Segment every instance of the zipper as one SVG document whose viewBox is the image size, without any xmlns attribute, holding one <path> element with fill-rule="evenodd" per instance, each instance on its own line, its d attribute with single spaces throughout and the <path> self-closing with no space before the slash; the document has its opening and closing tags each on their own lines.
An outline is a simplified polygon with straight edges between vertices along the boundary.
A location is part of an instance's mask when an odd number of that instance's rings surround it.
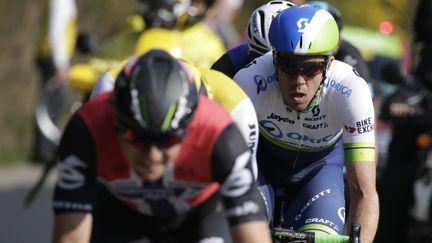
<svg viewBox="0 0 432 243">
<path fill-rule="evenodd" d="M 295 158 L 292 169 L 294 170 L 300 154 L 300 148 L 302 144 L 303 140 L 302 138 L 299 145 L 297 148 L 296 158 Z M 301 123 L 300 121 L 301 117 L 300 116 L 301 112 L 297 111 L 297 120 L 299 127 L 300 125 L 299 130 L 301 135 L 302 129 Z"/>
</svg>

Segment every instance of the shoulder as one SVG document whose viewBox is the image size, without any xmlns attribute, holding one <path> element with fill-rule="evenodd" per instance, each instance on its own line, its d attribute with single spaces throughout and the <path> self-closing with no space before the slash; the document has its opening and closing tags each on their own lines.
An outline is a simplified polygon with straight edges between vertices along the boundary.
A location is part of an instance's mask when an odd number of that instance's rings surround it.
<svg viewBox="0 0 432 243">
<path fill-rule="evenodd" d="M 272 52 L 270 51 L 262 56 L 257 58 L 253 60 L 247 65 L 238 71 L 234 77 L 235 80 L 237 81 L 247 77 L 252 77 L 257 74 L 261 74 L 270 73 L 274 72 L 273 59 Z"/>
</svg>

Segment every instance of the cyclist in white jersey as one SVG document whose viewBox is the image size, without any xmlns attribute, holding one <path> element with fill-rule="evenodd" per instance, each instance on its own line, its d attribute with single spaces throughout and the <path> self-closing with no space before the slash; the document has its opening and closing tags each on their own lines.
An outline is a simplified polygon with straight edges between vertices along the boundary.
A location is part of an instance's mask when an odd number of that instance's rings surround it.
<svg viewBox="0 0 432 243">
<path fill-rule="evenodd" d="M 374 122 L 374 110 L 370 91 L 367 84 L 351 66 L 335 59 L 332 55 L 337 47 L 339 33 L 335 20 L 327 11 L 304 5 L 299 7 L 291 7 L 278 14 L 272 22 L 269 33 L 270 43 L 273 47 L 272 51 L 255 60 L 236 74 L 233 78 L 245 91 L 251 99 L 257 112 L 260 134 L 257 156 L 259 172 L 260 188 L 266 202 L 268 219 L 272 221 L 272 213 L 275 192 L 282 191 L 285 200 L 283 212 L 284 226 L 298 230 L 340 234 L 344 233 L 344 226 L 354 222 L 360 223 L 362 227 L 362 242 L 372 242 L 376 231 L 379 211 L 375 180 L 376 172 Z M 344 165 L 346 169 L 347 189 L 349 193 L 349 206 L 345 206 L 344 187 Z"/>
</svg>

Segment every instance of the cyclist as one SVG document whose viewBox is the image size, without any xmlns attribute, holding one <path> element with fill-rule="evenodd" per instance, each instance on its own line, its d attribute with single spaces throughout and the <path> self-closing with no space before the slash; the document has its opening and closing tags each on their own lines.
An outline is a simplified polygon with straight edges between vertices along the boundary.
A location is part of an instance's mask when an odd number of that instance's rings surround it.
<svg viewBox="0 0 432 243">
<path fill-rule="evenodd" d="M 206 20 L 208 14 L 212 11 L 215 0 L 191 0 L 191 5 L 186 15 L 180 17 L 179 20 L 178 28 L 181 32 L 182 48 L 182 56 L 185 57 L 195 65 L 202 68 L 210 68 L 213 63 L 226 51 L 223 41 L 219 35 L 214 31 Z"/>
<path fill-rule="evenodd" d="M 272 211 L 274 190 L 283 190 L 285 201 L 283 212 L 284 226 L 295 230 L 323 232 L 331 234 L 344 234 L 344 223 L 358 222 L 362 227 L 362 242 L 372 242 L 376 230 L 378 218 L 378 197 L 375 184 L 376 172 L 374 122 L 374 109 L 368 85 L 348 64 L 335 60 L 333 54 L 337 47 L 339 36 L 337 25 L 331 14 L 324 10 L 303 5 L 298 7 L 293 6 L 279 13 L 272 22 L 269 32 L 269 39 L 274 51 L 256 59 L 247 67 L 239 71 L 234 78 L 253 102 L 258 118 L 260 134 L 257 156 L 260 188 L 265 198 L 268 219 L 272 220 Z M 346 169 L 346 176 L 349 195 L 349 207 L 345 207 L 344 188 L 344 164 Z M 347 218 L 345 214 L 345 208 L 349 208 Z"/>
<path fill-rule="evenodd" d="M 41 27 L 36 56 L 36 63 L 41 76 L 41 86 L 45 86 L 49 80 L 53 79 L 57 81 L 56 86 L 60 87 L 50 96 L 50 114 L 56 123 L 59 119 L 59 114 L 66 99 L 67 95 L 67 88 L 65 84 L 67 84 L 70 62 L 75 45 L 76 37 L 76 24 L 77 10 L 75 0 L 67 0 L 63 1 L 57 0 L 45 0 L 43 3 L 43 9 L 41 23 Z M 55 152 L 55 148 L 36 126 L 34 133 L 34 138 L 32 152 L 32 161 L 40 163 L 46 163 L 51 160 Z M 40 95 L 46 95 L 41 92 Z"/>
<path fill-rule="evenodd" d="M 348 41 L 341 37 L 339 43 L 337 51 L 334 55 L 336 60 L 342 61 L 354 67 L 358 72 L 362 78 L 368 82 L 370 82 L 370 74 L 369 69 L 367 63 L 363 57 L 358 49 Z M 339 33 L 341 33 L 343 29 L 343 21 L 341 12 L 337 8 L 330 4 L 324 1 L 311 1 L 306 3 L 314 7 L 321 8 L 327 11 L 332 15 L 336 22 L 338 27 Z"/>
<path fill-rule="evenodd" d="M 215 70 L 206 69 L 202 68 L 198 68 L 191 63 L 183 59 L 178 59 L 181 63 L 188 66 L 191 71 L 192 69 L 197 81 L 196 86 L 200 92 L 204 93 L 210 98 L 214 100 L 225 108 L 230 113 L 232 118 L 240 129 L 247 144 L 253 153 L 252 158 L 254 171 L 256 176 L 256 148 L 258 144 L 258 125 L 255 110 L 251 101 L 238 85 L 231 79 L 222 73 Z M 91 98 L 112 90 L 114 86 L 115 79 L 122 69 L 127 60 L 125 61 L 103 74 L 97 82 L 91 94 Z M 168 38 L 164 38 L 166 45 L 164 45 L 165 51 L 172 53 L 176 46 L 175 40 L 171 40 Z M 153 48 L 150 46 L 156 46 L 163 47 L 158 43 L 148 43 L 146 46 L 151 49 L 142 49 L 144 51 L 148 51 Z M 166 35 L 165 37 L 170 37 L 170 35 Z"/>
<path fill-rule="evenodd" d="M 268 32 L 271 22 L 275 16 L 277 14 L 281 11 L 295 5 L 290 2 L 282 0 L 273 0 L 262 5 L 253 11 L 250 17 L 247 28 L 247 42 L 239 45 L 231 49 L 224 54 L 212 65 L 211 69 L 220 71 L 232 78 L 237 72 L 239 70 L 244 67 L 254 59 L 262 55 L 271 50 L 271 47 L 268 38 Z"/>
<path fill-rule="evenodd" d="M 229 115 L 222 107 L 197 92 L 195 77 L 188 68 L 164 51 L 152 50 L 145 54 L 129 61 L 117 78 L 114 91 L 103 94 L 89 101 L 76 112 L 69 122 L 62 138 L 59 153 L 59 176 L 54 195 L 54 242 L 128 242 L 146 239 L 159 242 L 170 236 L 180 242 L 230 242 L 230 233 L 234 242 L 270 242 L 270 236 L 264 214 L 264 206 L 252 174 L 250 152 Z"/>
</svg>

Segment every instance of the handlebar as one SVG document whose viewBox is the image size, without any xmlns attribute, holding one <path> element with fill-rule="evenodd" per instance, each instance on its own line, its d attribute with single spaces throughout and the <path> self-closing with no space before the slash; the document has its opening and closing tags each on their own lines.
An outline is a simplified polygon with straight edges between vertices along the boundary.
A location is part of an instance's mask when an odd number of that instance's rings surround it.
<svg viewBox="0 0 432 243">
<path fill-rule="evenodd" d="M 361 228 L 359 224 L 353 223 L 351 226 L 351 230 L 350 235 L 331 235 L 312 232 L 297 232 L 293 230 L 289 229 L 279 228 L 273 228 L 272 236 L 273 242 L 278 243 L 287 243 L 291 242 L 300 243 L 360 243 L 360 230 Z"/>
</svg>

